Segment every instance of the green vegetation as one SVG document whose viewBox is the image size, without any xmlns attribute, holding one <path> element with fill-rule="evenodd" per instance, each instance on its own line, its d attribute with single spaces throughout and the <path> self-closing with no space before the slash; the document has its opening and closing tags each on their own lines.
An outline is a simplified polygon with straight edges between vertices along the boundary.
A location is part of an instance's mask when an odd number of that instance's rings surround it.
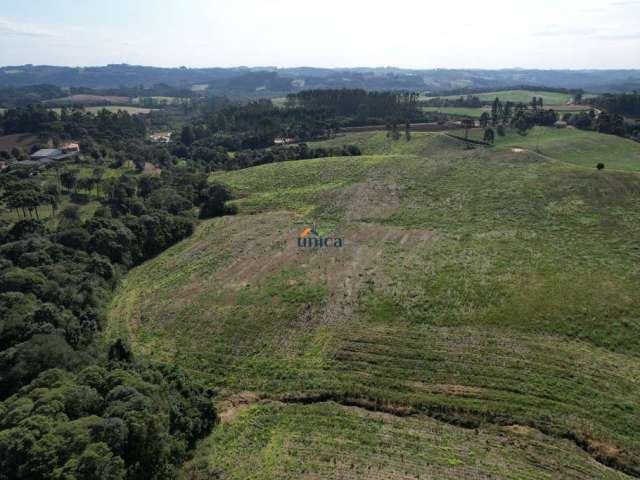
<svg viewBox="0 0 640 480">
<path fill-rule="evenodd" d="M 535 127 L 522 136 L 512 129 L 507 131 L 505 136 L 495 135 L 495 145 L 501 147 L 520 148 L 537 151 L 544 155 L 573 164 L 595 169 L 597 163 L 602 162 L 607 169 L 640 172 L 640 143 L 610 135 L 570 128 L 560 129 L 549 127 Z M 475 129 L 470 132 L 470 138 L 477 140 L 482 140 L 483 130 Z"/>
<path fill-rule="evenodd" d="M 544 475 L 539 463 L 549 465 L 555 478 L 566 468 L 579 471 L 579 478 L 627 478 L 595 462 L 584 454 L 622 472 L 640 475 L 639 338 L 636 316 L 640 283 L 636 272 L 640 179 L 636 174 L 583 168 L 570 152 L 583 140 L 601 141 L 597 133 L 551 130 L 541 149 L 548 158 L 529 151 L 513 152 L 514 140 L 533 141 L 536 128 L 525 137 L 496 137 L 497 147 L 466 149 L 464 143 L 440 134 L 415 134 L 410 141 L 392 141 L 383 132 L 349 135 L 328 140 L 324 145 L 355 144 L 366 156 L 277 163 L 213 176 L 236 192 L 239 215 L 202 223 L 192 237 L 130 272 L 109 307 L 107 338 L 127 336 L 136 349 L 158 360 L 174 362 L 221 392 L 219 397 L 231 403 L 241 391 L 287 404 L 260 404 L 231 419 L 203 443 L 186 471 L 219 472 L 234 478 L 296 478 L 321 475 L 332 468 L 367 477 L 370 468 L 386 478 L 419 478 L 428 467 L 453 466 L 443 478 L 458 478 L 491 471 L 504 476 L 509 468 L 499 461 L 486 468 L 472 452 L 488 450 L 511 466 L 513 478 Z M 322 235 L 345 237 L 343 249 L 301 250 L 295 245 L 298 232 L 315 221 Z M 620 155 L 634 155 L 636 145 L 610 135 L 610 147 L 621 143 Z M 514 438 L 506 426 L 532 433 L 501 444 L 495 438 Z M 374 410 L 412 418 L 379 417 L 360 410 Z M 329 400 L 361 408 L 354 411 L 322 402 Z M 476 435 L 448 424 L 479 428 Z M 622 157 L 619 165 L 633 165 L 634 157 Z M 430 426 L 449 434 L 430 435 Z M 288 405 L 294 400 L 319 405 Z M 399 450 L 379 449 L 388 442 Z"/>
<path fill-rule="evenodd" d="M 212 478 L 216 472 L 226 478 L 280 479 L 289 478 L 395 478 L 424 479 L 434 478 L 454 480 L 471 477 L 469 472 L 480 471 L 495 478 L 511 479 L 536 478 L 620 479 L 624 477 L 590 460 L 587 455 L 569 442 L 548 437 L 528 427 L 466 429 L 441 423 L 426 417 L 402 418 L 324 403 L 313 405 L 288 405 L 277 403 L 264 403 L 242 412 L 232 422 L 222 425 L 207 440 L 187 467 L 185 478 Z M 526 451 L 519 447 L 523 442 L 529 446 Z"/>
<path fill-rule="evenodd" d="M 502 102 L 529 103 L 533 97 L 542 98 L 545 105 L 566 105 L 572 98 L 571 94 L 546 91 L 522 90 L 503 90 L 499 91 L 478 93 L 471 94 L 483 101 L 491 102 L 497 98 Z M 458 98 L 462 95 L 445 96 L 439 98 L 452 99 Z M 434 97 L 425 97 L 428 98 L 436 98 Z"/>
<path fill-rule="evenodd" d="M 462 116 L 468 116 L 470 117 L 479 118 L 482 113 L 489 110 L 485 108 L 478 108 L 456 107 L 444 107 L 426 106 L 422 106 L 422 110 L 426 112 L 438 112 L 451 115 Z"/>
<path fill-rule="evenodd" d="M 149 108 L 130 106 L 117 106 L 105 105 L 103 106 L 93 106 L 83 107 L 83 111 L 90 113 L 97 113 L 102 110 L 106 110 L 112 112 L 124 111 L 132 115 L 139 114 L 147 114 L 153 110 Z M 57 107 L 59 108 L 50 108 L 50 110 L 54 111 L 59 114 L 63 108 Z"/>
<path fill-rule="evenodd" d="M 0 198 L 11 214 L 0 219 L 0 477 L 50 480 L 90 478 L 169 479 L 237 478 L 324 478 L 328 476 L 376 478 L 627 478 L 640 476 L 640 339 L 637 259 L 640 225 L 638 160 L 640 145 L 607 133 L 631 136 L 621 117 L 597 111 L 572 116 L 568 123 L 586 130 L 547 128 L 557 120 L 537 99 L 528 106 L 497 101 L 478 120 L 462 119 L 463 130 L 438 133 L 410 132 L 409 123 L 447 120 L 444 114 L 421 111 L 417 95 L 355 90 L 311 90 L 290 97 L 283 108 L 269 102 L 188 101 L 145 117 L 102 111 L 95 115 L 28 104 L 0 116 L 4 148 L 0 155 L 11 164 L 0 175 Z M 61 162 L 22 162 L 33 149 L 70 141 L 81 144 L 82 156 Z M 387 131 L 341 135 L 341 127 L 384 123 Z M 176 92 L 160 87 L 130 89 L 130 98 L 164 96 Z M 147 129 L 174 132 L 168 144 L 149 141 Z M 466 102 L 432 102 L 433 106 L 480 106 L 478 98 Z M 38 99 L 58 98 L 54 88 L 38 87 Z M 317 236 L 333 239 L 327 248 L 308 247 Z M 24 100 L 19 91 L 4 92 L 16 106 Z M 278 78 L 264 74 L 260 86 Z"/>
</svg>

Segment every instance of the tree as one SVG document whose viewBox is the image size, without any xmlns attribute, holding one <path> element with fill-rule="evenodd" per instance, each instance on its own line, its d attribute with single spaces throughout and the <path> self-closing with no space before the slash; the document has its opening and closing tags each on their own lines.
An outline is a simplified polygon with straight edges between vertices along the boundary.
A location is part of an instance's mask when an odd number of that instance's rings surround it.
<svg viewBox="0 0 640 480">
<path fill-rule="evenodd" d="M 510 122 L 512 114 L 513 106 L 513 102 L 508 101 L 504 104 L 502 112 L 502 123 L 506 125 Z"/>
<path fill-rule="evenodd" d="M 82 177 L 84 178 L 79 178 L 76 183 L 78 188 L 85 191 L 89 193 L 92 189 L 94 185 L 94 181 L 92 177 Z"/>
<path fill-rule="evenodd" d="M 225 202 L 231 199 L 231 193 L 222 185 L 218 184 L 214 184 L 206 189 L 202 196 L 204 200 L 201 206 L 200 214 L 200 218 L 210 218 L 224 215 L 227 211 L 225 206 Z"/>
<path fill-rule="evenodd" d="M 60 201 L 60 192 L 57 184 L 49 184 L 46 189 L 44 196 L 45 200 L 51 207 L 52 211 L 52 215 L 55 215 L 57 209 Z"/>
<path fill-rule="evenodd" d="M 122 458 L 118 456 L 114 456 L 106 443 L 95 443 L 88 446 L 78 460 L 77 465 L 75 478 L 79 480 L 91 480 L 95 479 L 106 480 L 124 480 L 126 473 L 124 462 Z"/>
<path fill-rule="evenodd" d="M 80 210 L 78 205 L 71 204 L 62 209 L 60 213 L 61 220 L 64 225 L 70 225 L 68 226 L 79 224 L 81 220 L 80 214 Z"/>
<path fill-rule="evenodd" d="M 63 172 L 60 176 L 60 180 L 63 187 L 67 189 L 67 191 L 71 191 L 71 190 L 76 188 L 77 182 L 77 176 L 76 172 L 67 170 Z"/>
<path fill-rule="evenodd" d="M 187 125 L 182 128 L 181 135 L 181 141 L 184 145 L 189 146 L 193 143 L 195 139 L 195 135 L 191 126 Z"/>
<path fill-rule="evenodd" d="M 7 207 L 12 209 L 21 210 L 25 219 L 28 211 L 30 217 L 33 217 L 34 211 L 36 218 L 39 218 L 38 206 L 44 203 L 48 200 L 41 192 L 39 185 L 29 182 L 22 182 L 15 187 L 9 190 L 3 197 Z"/>
<path fill-rule="evenodd" d="M 469 130 L 475 126 L 475 121 L 471 119 L 463 119 L 461 123 L 465 131 L 465 140 L 467 148 L 469 148 L 468 134 Z"/>
<path fill-rule="evenodd" d="M 500 118 L 502 110 L 502 105 L 498 97 L 496 97 L 492 105 L 491 114 L 492 122 L 494 126 L 498 123 L 498 119 Z"/>
<path fill-rule="evenodd" d="M 491 118 L 488 112 L 483 112 L 480 117 L 479 121 L 481 129 L 482 128 L 486 128 L 488 125 Z"/>
<path fill-rule="evenodd" d="M 100 191 L 103 177 L 105 172 L 104 168 L 100 167 L 95 167 L 92 173 L 92 179 L 94 184 L 96 188 L 96 195 L 99 199 L 100 195 Z"/>
<path fill-rule="evenodd" d="M 524 115 L 520 115 L 517 119 L 514 124 L 514 125 L 517 130 L 519 134 L 524 135 L 526 134 L 529 127 L 529 125 Z"/>
<path fill-rule="evenodd" d="M 495 136 L 494 132 L 492 128 L 485 128 L 484 133 L 483 139 L 486 143 L 493 144 L 494 142 Z"/>
</svg>

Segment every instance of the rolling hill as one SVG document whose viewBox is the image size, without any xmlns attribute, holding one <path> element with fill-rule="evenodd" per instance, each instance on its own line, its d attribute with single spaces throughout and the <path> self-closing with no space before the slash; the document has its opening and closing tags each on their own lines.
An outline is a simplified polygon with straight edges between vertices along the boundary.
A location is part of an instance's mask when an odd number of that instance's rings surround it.
<svg viewBox="0 0 640 480">
<path fill-rule="evenodd" d="M 533 131 L 527 138 L 505 137 L 493 148 L 465 149 L 462 142 L 441 134 L 415 133 L 410 141 L 391 141 L 382 133 L 363 133 L 334 138 L 318 145 L 359 144 L 365 156 L 283 162 L 211 176 L 234 190 L 238 215 L 201 222 L 193 236 L 127 274 L 110 306 L 106 336 L 128 338 L 137 352 L 179 364 L 217 390 L 222 421 L 182 471 L 187 479 L 377 478 L 381 479 L 458 478 L 631 478 L 640 476 L 640 311 L 637 238 L 640 233 L 640 144 L 590 133 L 544 129 L 541 142 Z M 343 247 L 299 248 L 298 234 L 314 223 L 321 237 L 342 238 Z M 593 161 L 609 151 L 611 165 L 622 171 L 596 171 Z M 603 149 L 586 159 L 571 152 L 584 143 Z"/>
</svg>

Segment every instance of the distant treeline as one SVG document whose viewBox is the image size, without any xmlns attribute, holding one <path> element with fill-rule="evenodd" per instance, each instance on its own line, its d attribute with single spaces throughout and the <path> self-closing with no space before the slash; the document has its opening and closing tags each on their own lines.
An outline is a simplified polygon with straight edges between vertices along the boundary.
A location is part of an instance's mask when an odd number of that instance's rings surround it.
<svg viewBox="0 0 640 480">
<path fill-rule="evenodd" d="M 71 109 L 63 108 L 60 114 L 41 105 L 27 105 L 29 106 L 10 109 L 0 115 L 0 135 L 23 133 L 30 133 L 35 134 L 46 133 L 52 135 L 68 136 L 73 138 L 91 136 L 96 139 L 120 139 L 132 137 L 144 137 L 146 130 L 146 125 L 143 118 L 123 111 L 114 112 L 102 110 L 96 114 L 90 114 L 78 109 Z"/>
<path fill-rule="evenodd" d="M 458 98 L 445 98 L 437 97 L 428 99 L 421 102 L 423 105 L 437 107 L 456 107 L 475 108 L 479 108 L 485 105 L 491 104 L 491 101 L 481 101 L 479 97 L 471 95 L 461 96 Z"/>
<path fill-rule="evenodd" d="M 537 91 L 544 92 L 561 93 L 574 96 L 577 94 L 584 94 L 584 89 L 573 89 L 549 87 L 537 85 L 510 85 L 506 84 L 501 86 L 486 88 L 467 88 L 469 87 L 455 89 L 427 92 L 429 96 L 434 97 L 455 96 L 459 95 L 464 96 L 487 93 L 504 90 L 525 91 Z"/>
<path fill-rule="evenodd" d="M 82 94 L 86 95 L 128 97 L 130 98 L 159 96 L 166 97 L 189 98 L 197 95 L 189 89 L 176 87 L 163 84 L 157 84 L 150 86 L 134 86 L 113 88 L 97 89 L 82 87 L 63 88 L 58 86 L 44 84 L 14 87 L 0 87 L 0 107 L 7 108 L 24 106 Z M 89 106 L 92 102 L 87 102 L 83 105 Z"/>
<path fill-rule="evenodd" d="M 332 116 L 356 116 L 361 118 L 374 117 L 387 119 L 397 117 L 403 119 L 414 119 L 419 115 L 418 108 L 419 93 L 403 92 L 369 92 L 359 89 L 341 89 L 337 90 L 307 90 L 287 97 L 287 108 L 324 109 Z"/>
</svg>

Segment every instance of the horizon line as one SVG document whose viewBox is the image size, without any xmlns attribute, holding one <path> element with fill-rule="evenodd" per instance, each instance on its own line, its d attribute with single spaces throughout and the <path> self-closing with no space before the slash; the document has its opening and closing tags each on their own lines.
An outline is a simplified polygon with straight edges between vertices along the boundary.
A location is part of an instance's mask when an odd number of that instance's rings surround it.
<svg viewBox="0 0 640 480">
<path fill-rule="evenodd" d="M 99 65 L 44 64 L 37 64 L 29 63 L 0 65 L 0 69 L 26 67 L 48 67 L 77 69 L 82 68 L 104 68 L 114 66 L 123 66 L 147 68 L 166 69 L 204 70 L 209 69 L 236 70 L 248 69 L 277 70 L 311 69 L 322 70 L 354 70 L 361 69 L 384 70 L 425 71 L 449 70 L 456 71 L 551 71 L 564 72 L 609 71 L 640 71 L 640 67 L 601 68 L 597 67 L 573 68 L 515 67 L 486 68 L 478 67 L 402 67 L 389 65 L 385 66 L 336 66 L 332 67 L 307 65 L 293 66 L 258 65 L 214 66 L 189 66 L 183 65 L 173 66 L 148 65 L 122 62 L 124 63 L 110 63 Z"/>
</svg>

